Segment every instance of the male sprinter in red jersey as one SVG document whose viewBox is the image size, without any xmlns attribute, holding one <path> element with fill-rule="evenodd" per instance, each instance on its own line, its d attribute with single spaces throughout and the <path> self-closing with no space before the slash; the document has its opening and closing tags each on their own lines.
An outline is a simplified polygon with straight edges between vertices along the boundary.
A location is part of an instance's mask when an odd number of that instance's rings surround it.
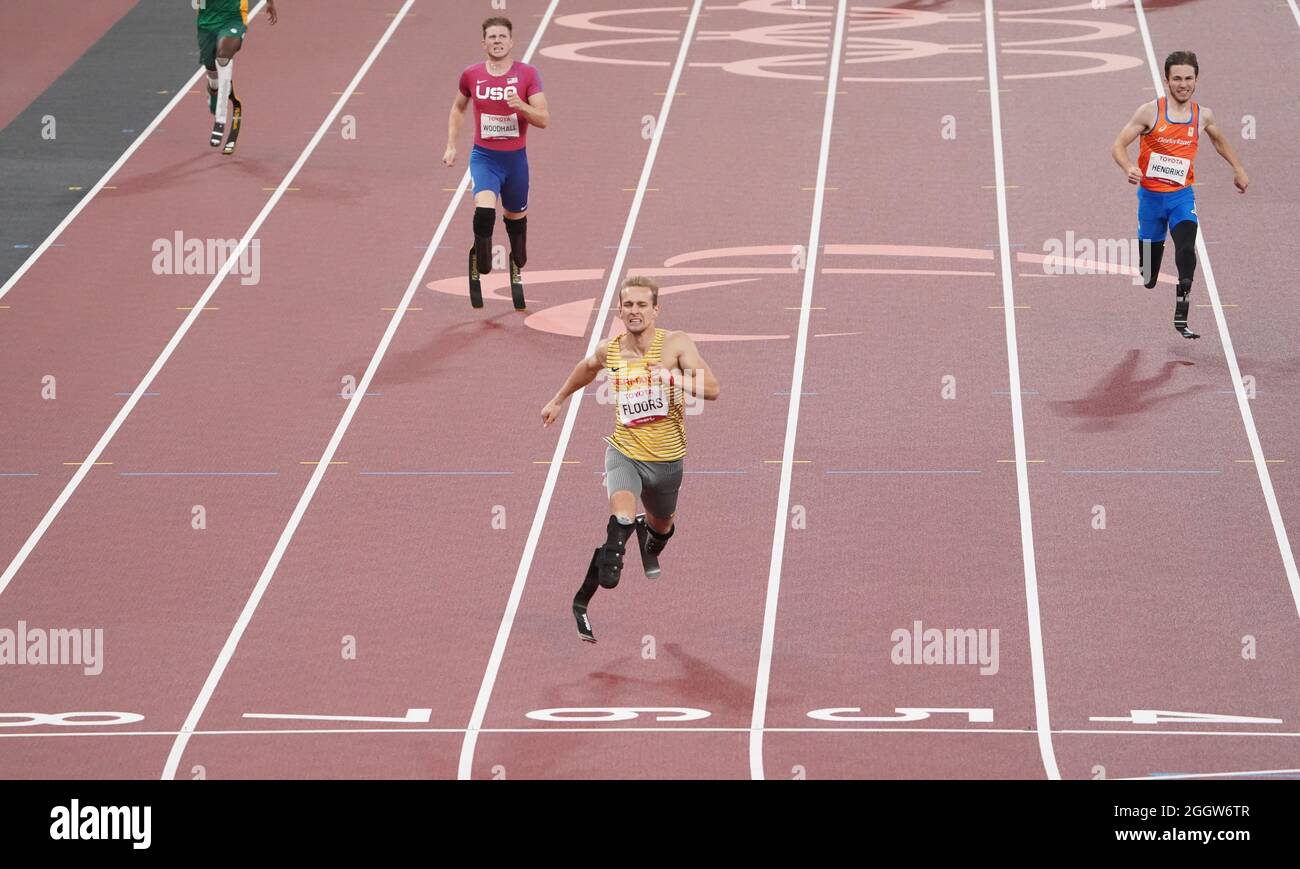
<svg viewBox="0 0 1300 869">
<path fill-rule="evenodd" d="M 651 580 L 661 574 L 657 557 L 675 531 L 674 520 L 686 449 L 684 426 L 684 393 L 708 400 L 718 399 L 720 386 L 688 334 L 654 328 L 659 312 L 657 284 L 647 277 L 628 277 L 619 290 L 619 313 L 627 332 L 599 343 L 594 353 L 578 363 L 559 392 L 542 409 L 543 425 L 554 423 L 568 397 L 591 383 L 603 368 L 609 371 L 615 407 L 615 430 L 606 440 L 605 477 L 610 512 L 604 544 L 594 552 L 583 584 L 572 605 L 582 640 L 596 642 L 587 614 L 588 605 L 598 586 L 613 589 L 619 582 L 626 542 L 633 531 L 637 533 L 646 574 Z M 645 508 L 644 515 L 634 515 L 638 496 Z"/>
<path fill-rule="evenodd" d="M 240 50 L 247 31 L 248 11 L 248 0 L 196 0 L 197 18 L 197 38 L 201 62 L 207 72 L 207 85 L 210 112 L 216 116 L 210 140 L 211 147 L 221 147 L 225 138 L 224 154 L 232 154 L 236 145 L 242 114 L 242 106 L 235 96 L 233 85 L 233 58 Z M 275 25 L 279 18 L 274 0 L 267 0 L 267 16 L 270 24 Z M 228 117 L 228 102 L 235 110 L 228 140 L 225 135 Z"/>
<path fill-rule="evenodd" d="M 1138 185 L 1138 215 L 1142 273 L 1147 289 L 1156 287 L 1167 232 L 1173 237 L 1178 275 L 1174 328 L 1188 340 L 1200 337 L 1188 328 L 1189 296 L 1197 261 L 1195 251 L 1198 222 L 1195 208 L 1193 167 L 1202 130 L 1209 136 L 1219 154 L 1233 167 L 1235 186 L 1244 194 L 1250 181 L 1210 110 L 1190 100 L 1196 89 L 1199 67 L 1195 53 L 1177 50 L 1164 61 L 1167 96 L 1140 106 L 1111 147 L 1113 159 L 1126 173 L 1130 184 Z M 1141 135 L 1138 165 L 1130 163 L 1127 147 Z"/>
<path fill-rule="evenodd" d="M 456 142 L 471 98 L 474 103 L 476 126 L 469 167 L 473 183 L 475 208 L 473 227 L 475 241 L 469 255 L 470 294 L 473 307 L 483 307 L 479 276 L 491 271 L 492 239 L 498 199 L 504 212 L 504 221 L 511 248 L 511 288 L 514 307 L 522 311 L 525 305 L 520 271 L 526 262 L 526 230 L 529 184 L 529 172 L 525 147 L 528 126 L 546 127 L 549 123 L 549 111 L 540 75 L 536 67 L 513 60 L 512 23 L 505 17 L 490 17 L 482 25 L 485 61 L 466 68 L 459 79 L 459 92 L 450 111 L 448 141 L 442 163 L 451 168 L 457 156 Z"/>
</svg>

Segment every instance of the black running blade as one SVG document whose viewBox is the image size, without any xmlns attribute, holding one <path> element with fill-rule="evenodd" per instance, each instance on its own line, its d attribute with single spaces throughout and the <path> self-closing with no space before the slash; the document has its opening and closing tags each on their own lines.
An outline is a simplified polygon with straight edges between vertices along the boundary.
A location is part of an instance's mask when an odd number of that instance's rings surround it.
<svg viewBox="0 0 1300 869">
<path fill-rule="evenodd" d="M 475 250 L 472 246 L 469 251 L 468 264 L 469 288 L 471 305 L 475 308 L 483 308 L 483 301 L 481 283 Z"/>
<path fill-rule="evenodd" d="M 647 551 L 648 531 L 642 517 L 638 517 L 636 532 L 645 576 L 649 579 L 657 579 L 662 572 L 656 555 Z"/>
<path fill-rule="evenodd" d="M 577 625 L 579 635 L 584 642 L 597 643 L 587 612 L 588 606 L 598 589 L 598 571 L 596 559 L 600 549 L 594 551 L 582 584 L 573 600 L 572 609 Z"/>
<path fill-rule="evenodd" d="M 585 642 L 596 644 L 597 642 L 588 617 L 585 606 L 575 603 L 573 607 L 573 612 L 577 625 L 579 636 Z"/>
<path fill-rule="evenodd" d="M 1199 339 L 1199 335 L 1188 328 L 1188 317 L 1190 306 L 1190 285 L 1185 285 L 1181 280 L 1176 295 L 1176 300 L 1174 316 L 1174 327 L 1185 339 Z"/>
<path fill-rule="evenodd" d="M 512 300 L 515 310 L 524 310 L 526 307 L 526 303 L 521 273 L 517 265 L 512 261 L 510 265 L 510 279 Z"/>
</svg>

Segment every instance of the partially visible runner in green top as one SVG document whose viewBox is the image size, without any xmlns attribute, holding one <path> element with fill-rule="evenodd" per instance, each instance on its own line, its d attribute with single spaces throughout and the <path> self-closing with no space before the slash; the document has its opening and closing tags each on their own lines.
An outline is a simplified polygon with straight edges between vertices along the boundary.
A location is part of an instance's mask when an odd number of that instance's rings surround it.
<svg viewBox="0 0 1300 869">
<path fill-rule="evenodd" d="M 196 0 L 194 5 L 198 12 L 198 28 L 210 30 L 218 28 L 228 20 L 234 18 L 239 18 L 242 24 L 246 24 L 248 16 L 248 5 L 247 0 Z"/>
<path fill-rule="evenodd" d="M 230 140 L 226 143 L 225 154 L 233 153 L 240 116 L 240 105 L 233 92 L 233 58 L 239 51 L 247 31 L 248 11 L 248 0 L 191 0 L 197 11 L 197 37 L 200 59 L 207 71 L 209 108 L 215 119 L 210 144 L 214 147 L 220 147 L 225 137 L 229 102 L 235 105 L 235 119 L 232 125 Z M 279 18 L 274 0 L 266 0 L 268 21 L 274 26 Z"/>
</svg>

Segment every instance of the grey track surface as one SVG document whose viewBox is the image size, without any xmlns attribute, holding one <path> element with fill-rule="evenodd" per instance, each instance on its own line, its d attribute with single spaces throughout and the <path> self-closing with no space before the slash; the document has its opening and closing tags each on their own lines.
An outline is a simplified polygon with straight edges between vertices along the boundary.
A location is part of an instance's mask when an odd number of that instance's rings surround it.
<svg viewBox="0 0 1300 869">
<path fill-rule="evenodd" d="M 11 276 L 159 112 L 198 67 L 193 10 L 189 4 L 166 0 L 141 0 L 0 133 L 0 284 Z M 43 119 L 46 115 L 54 116 L 56 138 L 42 139 Z M 39 46 L 25 46 L 16 51 L 39 50 Z M 69 190 L 70 185 L 84 188 L 78 192 Z"/>
</svg>

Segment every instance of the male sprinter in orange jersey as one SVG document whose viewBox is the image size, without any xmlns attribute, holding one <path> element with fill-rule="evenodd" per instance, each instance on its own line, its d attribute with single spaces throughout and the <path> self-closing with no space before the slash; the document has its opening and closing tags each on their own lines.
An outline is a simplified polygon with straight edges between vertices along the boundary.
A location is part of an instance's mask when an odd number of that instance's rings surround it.
<svg viewBox="0 0 1300 869">
<path fill-rule="evenodd" d="M 597 587 L 614 588 L 619 582 L 627 538 L 636 531 L 647 577 L 659 576 L 658 556 L 675 531 L 674 520 L 685 455 L 684 410 L 685 393 L 710 401 L 719 398 L 720 386 L 688 334 L 654 327 L 660 312 L 657 285 L 647 277 L 628 277 L 619 289 L 619 313 L 627 332 L 599 343 L 595 352 L 578 363 L 559 392 L 542 409 L 543 425 L 554 423 L 568 397 L 591 383 L 603 368 L 609 372 L 615 406 L 615 431 L 606 439 L 605 478 L 610 510 L 604 544 L 594 551 L 583 585 L 574 600 L 573 611 L 582 640 L 595 643 L 586 608 Z M 635 515 L 637 496 L 645 507 L 644 515 Z"/>
<path fill-rule="evenodd" d="M 1195 53 L 1176 50 L 1164 62 L 1167 96 L 1141 105 L 1113 143 L 1112 158 L 1126 172 L 1129 183 L 1138 186 L 1138 215 L 1142 273 L 1146 288 L 1156 287 L 1167 231 L 1175 243 L 1175 260 L 1178 272 L 1174 328 L 1187 339 L 1200 337 L 1188 328 L 1189 296 L 1196 265 L 1195 245 L 1198 227 L 1193 186 L 1193 166 L 1202 130 L 1209 136 L 1219 154 L 1233 167 L 1235 186 L 1244 194 L 1250 181 L 1210 110 L 1191 101 L 1196 88 L 1199 68 Z M 1141 135 L 1138 165 L 1130 162 L 1127 147 Z"/>
</svg>

